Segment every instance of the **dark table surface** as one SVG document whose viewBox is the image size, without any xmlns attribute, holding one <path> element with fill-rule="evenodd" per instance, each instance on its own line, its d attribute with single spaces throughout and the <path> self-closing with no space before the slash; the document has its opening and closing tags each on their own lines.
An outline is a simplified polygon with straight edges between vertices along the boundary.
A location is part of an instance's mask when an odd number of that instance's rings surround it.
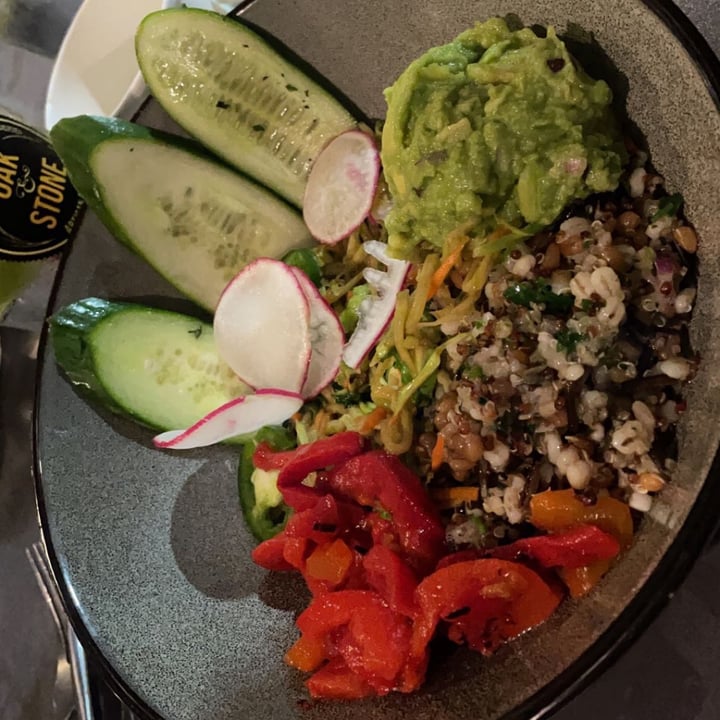
<svg viewBox="0 0 720 720">
<path fill-rule="evenodd" d="M 38 536 L 31 474 L 30 421 L 37 340 L 54 268 L 49 265 L 0 326 L 0 589 L 0 719 L 5 720 L 38 720 L 50 717 L 50 699 L 58 640 L 25 557 L 25 550 Z M 664 610 L 632 646 L 581 693 L 554 716 L 555 720 L 719 720 L 720 711 L 720 534 L 712 539 L 684 583 L 668 601 Z M 41 127 L 45 92 L 54 57 L 80 0 L 0 0 L 0 105 L 30 122 Z M 677 2 L 720 55 L 720 0 L 679 0 Z"/>
</svg>

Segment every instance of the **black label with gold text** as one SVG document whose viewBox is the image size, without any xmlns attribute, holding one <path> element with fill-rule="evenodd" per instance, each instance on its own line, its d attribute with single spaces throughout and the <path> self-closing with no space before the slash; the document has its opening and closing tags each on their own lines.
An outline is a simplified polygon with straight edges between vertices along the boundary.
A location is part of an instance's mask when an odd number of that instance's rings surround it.
<svg viewBox="0 0 720 720">
<path fill-rule="evenodd" d="M 84 205 L 70 182 L 65 168 L 45 136 L 36 130 L 16 120 L 0 115 L 0 259 L 22 261 L 43 259 L 60 251 L 75 235 Z"/>
</svg>

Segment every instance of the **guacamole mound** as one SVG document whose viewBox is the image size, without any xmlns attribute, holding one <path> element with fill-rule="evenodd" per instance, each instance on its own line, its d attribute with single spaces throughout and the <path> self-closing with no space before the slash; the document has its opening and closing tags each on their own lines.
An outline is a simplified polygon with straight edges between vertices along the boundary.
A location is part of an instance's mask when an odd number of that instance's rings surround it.
<svg viewBox="0 0 720 720">
<path fill-rule="evenodd" d="M 382 136 L 382 162 L 394 205 L 386 221 L 391 249 L 398 256 L 413 257 L 422 249 L 442 248 L 449 234 L 463 226 L 476 244 L 501 223 L 520 229 L 552 223 L 569 201 L 617 187 L 626 154 L 611 110 L 612 92 L 604 80 L 594 81 L 579 68 L 551 27 L 545 37 L 539 37 L 530 29 L 511 31 L 504 20 L 495 18 L 475 26 L 447 45 L 434 48 L 412 63 L 386 92 L 388 110 Z"/>
</svg>

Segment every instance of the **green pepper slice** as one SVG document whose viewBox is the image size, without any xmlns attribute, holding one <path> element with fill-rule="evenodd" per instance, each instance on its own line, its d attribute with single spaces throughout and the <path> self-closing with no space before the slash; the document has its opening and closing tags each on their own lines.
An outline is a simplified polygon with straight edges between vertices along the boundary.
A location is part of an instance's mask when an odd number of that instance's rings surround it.
<svg viewBox="0 0 720 720">
<path fill-rule="evenodd" d="M 282 259 L 285 264 L 296 267 L 305 273 L 314 285 L 319 287 L 322 281 L 322 273 L 320 264 L 316 253 L 313 249 L 307 248 L 290 250 Z"/>
<path fill-rule="evenodd" d="M 273 537 L 283 529 L 292 511 L 282 500 L 282 496 L 277 488 L 277 476 L 280 471 L 265 471 L 254 468 L 253 455 L 258 444 L 264 442 L 277 451 L 288 450 L 295 447 L 295 441 L 287 430 L 281 427 L 266 427 L 257 432 L 253 439 L 244 444 L 240 458 L 238 477 L 239 500 L 245 522 L 255 538 L 261 542 Z"/>
</svg>

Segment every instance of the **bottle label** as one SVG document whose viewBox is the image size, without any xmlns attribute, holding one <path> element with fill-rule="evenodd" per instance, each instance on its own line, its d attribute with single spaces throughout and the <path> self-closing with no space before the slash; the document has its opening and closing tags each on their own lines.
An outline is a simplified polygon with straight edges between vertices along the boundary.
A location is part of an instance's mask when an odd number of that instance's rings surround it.
<svg viewBox="0 0 720 720">
<path fill-rule="evenodd" d="M 43 259 L 59 252 L 76 234 L 84 205 L 69 180 L 67 171 L 45 136 L 38 131 L 16 120 L 0 115 L 0 259 L 22 261 Z"/>
</svg>

